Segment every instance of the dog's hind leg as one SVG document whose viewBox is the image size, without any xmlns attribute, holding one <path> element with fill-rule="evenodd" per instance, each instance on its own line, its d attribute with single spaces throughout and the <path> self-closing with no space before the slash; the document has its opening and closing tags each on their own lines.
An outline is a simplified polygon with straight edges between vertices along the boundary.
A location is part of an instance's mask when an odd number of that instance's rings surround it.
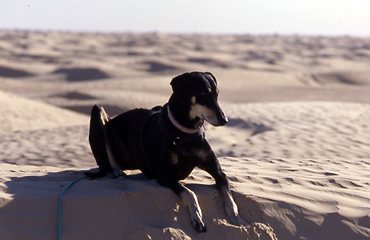
<svg viewBox="0 0 370 240">
<path fill-rule="evenodd" d="M 122 174 L 118 165 L 114 158 L 111 147 L 107 131 L 105 126 L 109 121 L 109 117 L 102 106 L 94 105 L 91 112 L 90 126 L 89 135 L 89 141 L 92 152 L 97 163 L 99 167 L 99 172 L 97 173 L 85 172 L 86 175 L 92 178 L 98 178 L 107 175 L 110 170 L 113 174 L 116 178 L 117 177 Z"/>
<path fill-rule="evenodd" d="M 94 105 L 91 111 L 90 125 L 89 134 L 89 141 L 92 152 L 95 159 L 99 168 L 99 172 L 97 173 L 85 172 L 86 175 L 92 178 L 97 178 L 102 177 L 108 174 L 110 168 L 107 151 L 106 152 L 103 124 L 100 114 L 101 114 L 101 107 L 97 105 Z"/>
<path fill-rule="evenodd" d="M 100 106 L 100 116 L 102 124 L 105 146 L 108 158 L 110 164 L 111 172 L 112 173 L 114 177 L 118 177 L 122 175 L 122 172 L 114 156 L 113 150 L 112 147 L 112 142 L 116 139 L 112 139 L 111 136 L 113 135 L 114 129 L 112 129 L 111 125 L 109 122 L 109 117 L 107 113 L 105 112 L 104 108 Z"/>
</svg>

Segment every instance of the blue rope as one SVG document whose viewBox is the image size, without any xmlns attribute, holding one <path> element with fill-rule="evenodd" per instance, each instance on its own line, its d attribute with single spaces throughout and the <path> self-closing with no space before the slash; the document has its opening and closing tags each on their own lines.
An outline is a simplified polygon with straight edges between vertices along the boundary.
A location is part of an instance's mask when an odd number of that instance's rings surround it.
<svg viewBox="0 0 370 240">
<path fill-rule="evenodd" d="M 73 185 L 79 181 L 85 178 L 87 178 L 87 176 L 84 176 L 77 179 L 72 182 L 66 187 L 65 187 L 60 196 L 59 201 L 59 209 L 58 216 L 59 220 L 58 229 L 58 240 L 62 239 L 61 238 L 61 225 L 62 209 L 62 199 L 66 191 Z"/>
</svg>

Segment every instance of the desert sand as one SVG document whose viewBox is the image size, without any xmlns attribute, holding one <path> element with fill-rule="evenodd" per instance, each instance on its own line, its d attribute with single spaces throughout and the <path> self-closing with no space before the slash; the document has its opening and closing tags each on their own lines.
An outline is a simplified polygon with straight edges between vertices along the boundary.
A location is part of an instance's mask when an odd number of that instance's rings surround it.
<svg viewBox="0 0 370 240">
<path fill-rule="evenodd" d="M 127 178 L 114 179 L 107 177 L 95 181 L 83 179 L 71 187 L 63 198 L 61 239 L 321 239 L 370 239 L 370 38 L 309 36 L 249 35 L 169 34 L 39 32 L 0 30 L 0 239 L 57 239 L 58 223 L 58 203 L 61 192 L 68 184 L 82 176 L 84 171 L 97 167 L 88 144 L 89 114 L 92 104 L 103 104 L 111 116 L 136 107 L 151 107 L 164 104 L 171 94 L 170 81 L 173 77 L 187 71 L 211 71 L 218 80 L 220 92 L 219 102 L 230 121 L 225 127 L 217 128 L 207 125 L 206 135 L 231 183 L 232 192 L 242 217 L 248 223 L 244 226 L 234 226 L 228 223 L 220 195 L 215 188 L 213 178 L 197 168 L 183 183 L 197 194 L 207 225 L 207 233 L 197 234 L 191 226 L 189 213 L 181 199 L 171 191 L 146 178 L 138 171 L 126 171 Z"/>
</svg>

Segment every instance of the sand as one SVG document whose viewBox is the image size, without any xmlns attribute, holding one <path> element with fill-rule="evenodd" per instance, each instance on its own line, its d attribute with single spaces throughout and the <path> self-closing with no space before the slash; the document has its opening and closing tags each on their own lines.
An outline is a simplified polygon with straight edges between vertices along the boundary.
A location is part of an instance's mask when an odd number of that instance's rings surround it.
<svg viewBox="0 0 370 240">
<path fill-rule="evenodd" d="M 94 103 L 103 104 L 111 116 L 135 107 L 151 107 L 164 104 L 172 92 L 169 83 L 174 76 L 187 71 L 210 71 L 218 78 L 220 93 L 219 102 L 230 121 L 225 127 L 217 128 L 207 125 L 206 135 L 230 181 L 233 195 L 243 219 L 249 224 L 234 226 L 228 223 L 220 195 L 215 188 L 213 178 L 197 168 L 183 183 L 197 194 L 207 225 L 207 233 L 197 234 L 191 226 L 189 213 L 183 202 L 171 191 L 146 178 L 138 171 L 126 171 L 127 178 L 114 179 L 107 177 L 94 181 L 83 179 L 71 187 L 63 198 L 61 239 L 334 239 L 370 239 L 370 180 L 370 38 L 335 37 L 224 35 L 196 34 L 192 35 L 170 34 L 36 32 L 1 30 L 0 37 L 0 239 L 56 239 L 58 227 L 58 202 L 60 194 L 67 185 L 82 176 L 84 171 L 96 167 L 88 142 L 89 111 Z"/>
</svg>

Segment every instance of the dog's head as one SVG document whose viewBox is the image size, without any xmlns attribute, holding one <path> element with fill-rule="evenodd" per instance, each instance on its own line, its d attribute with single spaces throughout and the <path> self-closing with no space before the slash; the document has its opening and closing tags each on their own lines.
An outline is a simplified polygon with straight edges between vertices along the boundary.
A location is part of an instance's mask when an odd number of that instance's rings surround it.
<svg viewBox="0 0 370 240">
<path fill-rule="evenodd" d="M 227 118 L 221 109 L 217 101 L 219 92 L 216 79 L 212 74 L 207 72 L 203 73 L 199 72 L 193 72 L 189 73 L 185 73 L 176 77 L 172 79 L 171 84 L 173 91 L 173 95 L 180 99 L 182 103 L 190 105 L 190 118 L 198 117 L 205 120 L 214 126 L 223 126 L 228 122 Z"/>
</svg>

